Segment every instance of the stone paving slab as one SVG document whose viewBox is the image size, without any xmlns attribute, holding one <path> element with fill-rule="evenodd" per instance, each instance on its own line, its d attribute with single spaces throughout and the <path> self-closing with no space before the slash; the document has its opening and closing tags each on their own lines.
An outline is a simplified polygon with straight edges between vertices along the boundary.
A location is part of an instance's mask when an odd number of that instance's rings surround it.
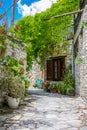
<svg viewBox="0 0 87 130">
<path fill-rule="evenodd" d="M 18 109 L 11 110 L 11 113 L 7 113 L 3 114 L 3 112 L 0 116 L 0 130 L 87 130 L 87 109 L 85 105 L 85 104 L 80 97 L 70 97 L 62 95 L 46 93 L 41 90 L 36 90 L 38 91 L 32 90 L 30 92 L 30 96 L 26 98 L 24 102 L 20 105 Z M 41 96 L 40 94 L 41 91 Z"/>
</svg>

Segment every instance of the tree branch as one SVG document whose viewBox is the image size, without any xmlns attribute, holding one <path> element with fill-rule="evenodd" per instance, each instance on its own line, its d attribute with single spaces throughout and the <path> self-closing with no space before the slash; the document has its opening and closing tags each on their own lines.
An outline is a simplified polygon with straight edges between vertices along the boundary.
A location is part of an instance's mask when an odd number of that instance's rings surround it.
<svg viewBox="0 0 87 130">
<path fill-rule="evenodd" d="M 8 8 L 4 13 L 0 15 L 0 19 L 1 19 L 8 13 L 9 9 L 13 7 L 19 0 L 18 0 Z"/>
</svg>

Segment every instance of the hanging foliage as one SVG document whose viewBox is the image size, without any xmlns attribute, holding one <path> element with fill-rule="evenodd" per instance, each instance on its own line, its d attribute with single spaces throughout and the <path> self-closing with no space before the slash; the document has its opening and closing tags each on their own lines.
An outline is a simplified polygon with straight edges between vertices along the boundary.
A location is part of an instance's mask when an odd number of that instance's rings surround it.
<svg viewBox="0 0 87 130">
<path fill-rule="evenodd" d="M 53 4 L 51 8 L 46 10 L 47 11 L 39 13 L 34 16 L 29 16 L 25 17 L 18 21 L 17 26 L 18 24 L 18 29 L 16 33 L 17 37 L 22 39 L 21 40 L 25 43 L 26 43 L 27 47 L 26 50 L 27 48 L 28 58 L 27 56 L 28 61 L 28 65 L 32 64 L 32 60 L 37 58 L 38 57 L 40 58 L 40 62 L 42 62 L 43 58 L 48 54 L 48 52 L 52 51 L 52 50 L 56 43 L 57 44 L 62 43 L 60 42 L 66 43 L 65 41 L 67 40 L 67 36 L 72 32 L 73 28 L 72 26 L 73 22 L 73 17 L 72 15 L 70 16 L 63 17 L 59 19 L 51 19 L 48 21 L 43 20 L 46 18 L 49 18 L 53 16 L 58 15 L 69 12 L 74 11 L 78 9 L 79 9 L 79 0 L 59 0 L 54 4 Z"/>
</svg>

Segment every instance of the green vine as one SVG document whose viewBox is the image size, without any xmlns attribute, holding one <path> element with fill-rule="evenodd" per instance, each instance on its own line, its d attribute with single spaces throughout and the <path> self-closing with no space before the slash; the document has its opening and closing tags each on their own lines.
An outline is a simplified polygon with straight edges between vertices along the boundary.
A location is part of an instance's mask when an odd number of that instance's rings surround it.
<svg viewBox="0 0 87 130">
<path fill-rule="evenodd" d="M 43 20 L 46 18 L 48 18 L 57 15 L 58 15 L 69 12 L 74 11 L 78 9 L 79 9 L 79 0 L 58 0 L 57 3 L 53 4 L 51 8 L 46 10 L 45 12 L 40 12 L 42 13 L 37 14 L 34 16 L 29 16 L 25 17 L 20 20 L 19 20 L 17 24 L 18 28 L 19 29 L 15 30 L 15 33 L 18 39 L 19 37 L 25 44 L 26 42 L 27 48 L 27 55 L 28 53 L 27 61 L 29 62 L 27 62 L 29 66 L 32 64 L 32 60 L 37 59 L 39 56 L 40 62 L 41 64 L 43 60 L 46 53 L 50 52 L 54 48 L 56 44 L 60 44 L 62 42 L 66 44 L 67 38 L 67 36 L 72 34 L 73 26 L 72 28 L 73 18 L 72 14 L 71 16 L 69 16 L 63 17 L 59 19 L 51 19 L 48 21 Z"/>
</svg>

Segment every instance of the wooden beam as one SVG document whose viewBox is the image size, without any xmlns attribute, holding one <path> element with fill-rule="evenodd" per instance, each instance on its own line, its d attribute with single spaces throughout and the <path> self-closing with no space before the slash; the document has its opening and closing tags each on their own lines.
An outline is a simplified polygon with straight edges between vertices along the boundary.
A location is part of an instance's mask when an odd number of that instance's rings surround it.
<svg viewBox="0 0 87 130">
<path fill-rule="evenodd" d="M 12 0 L 12 4 L 13 6 L 14 5 L 13 7 L 12 5 L 12 15 L 11 22 L 11 27 L 14 23 L 14 20 L 15 10 L 15 0 Z"/>
<path fill-rule="evenodd" d="M 59 15 L 54 16 L 47 18 L 43 19 L 45 20 L 49 20 L 55 18 L 59 18 L 67 16 L 74 14 L 82 13 L 84 10 L 84 9 L 80 10 L 79 10 L 71 12 L 66 13 Z"/>
<path fill-rule="evenodd" d="M 8 7 L 8 9 L 2 14 L 0 14 L 0 19 L 2 19 L 8 12 L 19 0 L 17 0 L 15 3 Z"/>
</svg>

